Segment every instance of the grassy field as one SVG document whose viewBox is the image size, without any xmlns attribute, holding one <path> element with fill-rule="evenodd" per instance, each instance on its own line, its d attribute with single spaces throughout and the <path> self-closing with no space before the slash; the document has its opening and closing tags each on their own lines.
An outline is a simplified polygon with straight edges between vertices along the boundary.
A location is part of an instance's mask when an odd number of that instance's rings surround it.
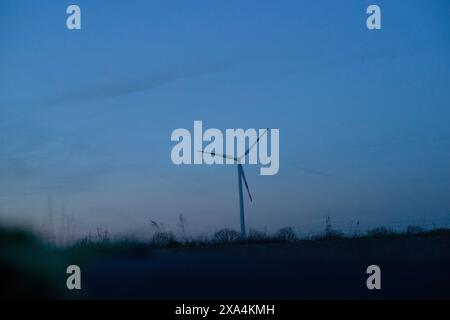
<svg viewBox="0 0 450 320">
<path fill-rule="evenodd" d="M 71 246 L 62 248 L 46 244 L 30 234 L 22 231 L 2 229 L 0 233 L 0 277 L 2 298 L 35 298 L 90 299 L 95 298 L 134 299 L 220 299 L 411 299 L 450 299 L 450 229 L 404 233 L 374 232 L 364 236 L 347 238 L 339 234 L 332 234 L 312 239 L 298 239 L 287 236 L 257 237 L 242 242 L 235 238 L 220 237 L 209 240 L 176 241 L 172 236 L 161 234 L 149 243 L 128 240 L 112 241 L 106 238 L 93 240 L 85 239 Z M 80 265 L 82 272 L 82 291 L 70 291 L 66 289 L 66 267 L 71 264 Z M 382 290 L 371 291 L 366 288 L 366 267 L 373 264 L 380 265 Z"/>
</svg>

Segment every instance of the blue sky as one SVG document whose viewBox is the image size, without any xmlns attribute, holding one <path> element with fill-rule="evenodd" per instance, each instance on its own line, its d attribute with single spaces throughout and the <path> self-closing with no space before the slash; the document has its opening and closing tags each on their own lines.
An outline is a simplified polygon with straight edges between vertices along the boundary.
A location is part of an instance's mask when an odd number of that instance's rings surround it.
<svg viewBox="0 0 450 320">
<path fill-rule="evenodd" d="M 337 227 L 347 230 L 358 220 L 363 228 L 378 225 L 396 226 L 411 223 L 450 224 L 450 58 L 450 3 L 446 1 L 355 1 L 276 1 L 43 1 L 5 0 L 0 6 L 0 222 L 21 223 L 40 229 L 48 219 L 48 194 L 52 195 L 55 229 L 65 215 L 73 215 L 75 234 L 80 235 L 104 226 L 116 234 L 147 234 L 150 219 L 163 222 L 168 229 L 175 229 L 177 216 L 181 213 L 187 218 L 190 233 L 209 233 L 224 227 L 239 228 L 236 171 L 230 166 L 174 166 L 170 160 L 171 132 L 178 127 L 192 129 L 194 120 L 202 120 L 205 128 L 280 128 L 280 173 L 275 176 L 260 176 L 258 166 L 245 166 L 246 173 L 254 199 L 253 204 L 245 203 L 249 228 L 273 230 L 289 224 L 304 233 L 322 230 L 328 212 Z M 382 31 L 369 31 L 365 26 L 367 5 L 376 3 L 382 8 Z M 66 6 L 77 3 L 82 9 L 82 31 L 66 30 Z"/>
</svg>

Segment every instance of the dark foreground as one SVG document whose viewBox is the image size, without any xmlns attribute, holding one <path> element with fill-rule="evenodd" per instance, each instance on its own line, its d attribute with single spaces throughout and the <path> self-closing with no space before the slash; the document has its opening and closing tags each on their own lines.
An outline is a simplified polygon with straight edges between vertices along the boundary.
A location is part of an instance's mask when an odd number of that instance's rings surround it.
<svg viewBox="0 0 450 320">
<path fill-rule="evenodd" d="M 86 299 L 99 298 L 128 299 L 450 299 L 450 233 L 424 235 L 377 238 L 325 239 L 287 243 L 243 244 L 212 246 L 169 248 L 151 248 L 142 247 L 130 249 L 68 249 L 62 250 L 44 249 L 37 245 L 32 250 L 17 246 L 0 252 L 1 290 L 2 298 L 79 298 Z M 82 290 L 75 292 L 66 289 L 66 267 L 70 264 L 78 264 L 82 271 Z M 366 268 L 373 264 L 381 266 L 381 290 L 368 290 L 366 286 Z"/>
</svg>

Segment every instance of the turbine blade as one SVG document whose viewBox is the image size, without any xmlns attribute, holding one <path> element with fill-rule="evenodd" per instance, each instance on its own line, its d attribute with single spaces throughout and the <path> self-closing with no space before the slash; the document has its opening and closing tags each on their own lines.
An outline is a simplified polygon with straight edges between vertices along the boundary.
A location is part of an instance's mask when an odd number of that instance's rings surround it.
<svg viewBox="0 0 450 320">
<path fill-rule="evenodd" d="M 239 156 L 239 160 L 240 160 L 244 157 L 249 154 L 250 151 L 259 141 L 268 131 L 268 129 L 266 129 L 257 139 L 246 151 L 240 158 Z"/>
<path fill-rule="evenodd" d="M 238 164 L 241 175 L 241 177 L 242 177 L 245 184 L 245 186 L 247 190 L 250 200 L 252 203 L 252 198 L 248 185 L 245 175 L 243 168 L 241 164 Z"/>
<path fill-rule="evenodd" d="M 230 159 L 236 161 L 237 161 L 237 158 L 231 156 L 213 152 L 208 152 L 203 150 L 199 150 L 197 151 L 205 154 L 209 154 L 213 156 L 217 156 L 221 157 L 225 159 Z"/>
</svg>

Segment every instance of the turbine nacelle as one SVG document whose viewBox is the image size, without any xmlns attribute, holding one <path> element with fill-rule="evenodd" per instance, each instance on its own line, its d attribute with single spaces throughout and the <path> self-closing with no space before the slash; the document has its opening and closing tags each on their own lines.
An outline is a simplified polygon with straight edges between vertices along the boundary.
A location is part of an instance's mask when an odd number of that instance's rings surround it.
<svg viewBox="0 0 450 320">
<path fill-rule="evenodd" d="M 215 152 L 210 152 L 202 150 L 198 150 L 198 152 L 200 152 L 203 154 L 208 154 L 214 157 L 216 156 L 221 157 L 225 159 L 229 159 L 234 160 L 237 164 L 241 164 L 242 159 L 249 154 L 249 153 L 253 148 L 253 147 L 257 145 L 261 138 L 267 133 L 269 129 L 267 128 L 256 140 L 255 142 L 251 144 L 247 150 L 240 156 L 234 157 L 226 154 L 222 154 Z"/>
</svg>

